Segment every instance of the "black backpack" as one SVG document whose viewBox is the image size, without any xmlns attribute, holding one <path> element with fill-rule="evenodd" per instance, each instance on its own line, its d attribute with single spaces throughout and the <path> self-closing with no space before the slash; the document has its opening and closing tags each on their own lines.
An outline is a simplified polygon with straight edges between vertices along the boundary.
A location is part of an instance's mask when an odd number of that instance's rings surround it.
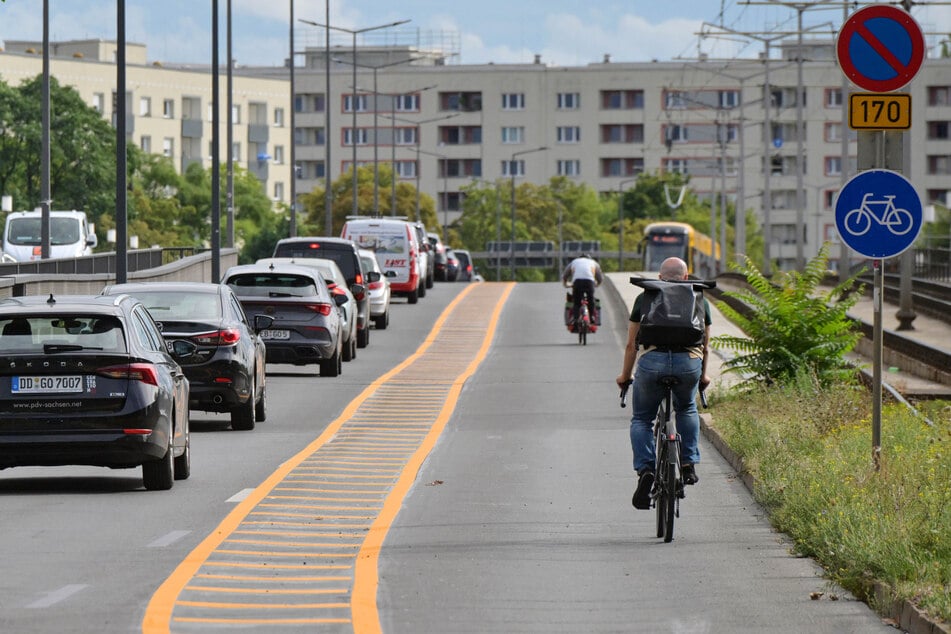
<svg viewBox="0 0 951 634">
<path fill-rule="evenodd" d="M 674 281 L 667 281 L 630 277 L 631 283 L 644 289 L 640 310 L 641 316 L 638 340 L 641 345 L 680 348 L 702 345 L 705 331 L 705 310 L 702 289 L 715 287 L 715 282 L 694 280 Z"/>
</svg>

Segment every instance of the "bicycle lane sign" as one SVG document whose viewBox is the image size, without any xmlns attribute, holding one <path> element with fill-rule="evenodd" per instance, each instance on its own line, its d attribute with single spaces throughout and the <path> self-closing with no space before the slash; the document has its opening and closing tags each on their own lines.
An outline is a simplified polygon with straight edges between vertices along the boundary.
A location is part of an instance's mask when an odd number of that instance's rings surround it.
<svg viewBox="0 0 951 634">
<path fill-rule="evenodd" d="M 844 243 L 859 254 L 872 259 L 883 259 L 899 255 L 911 246 L 917 238 L 922 226 L 923 211 L 921 201 L 911 182 L 899 173 L 890 170 L 874 169 L 862 172 L 853 177 L 843 186 L 836 200 L 835 215 L 837 230 Z"/>
</svg>

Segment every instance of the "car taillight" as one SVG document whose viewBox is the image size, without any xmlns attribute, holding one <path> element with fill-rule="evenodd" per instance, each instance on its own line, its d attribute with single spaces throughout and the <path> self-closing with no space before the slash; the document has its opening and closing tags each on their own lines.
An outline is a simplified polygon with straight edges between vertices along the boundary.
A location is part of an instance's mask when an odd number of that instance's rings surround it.
<svg viewBox="0 0 951 634">
<path fill-rule="evenodd" d="M 363 284 L 363 277 L 361 273 L 357 272 L 355 278 L 355 283 L 358 284 Z"/>
<path fill-rule="evenodd" d="M 368 288 L 372 290 L 376 290 L 382 288 L 383 288 L 383 283 L 382 281 L 378 281 L 376 282 L 372 282 L 368 284 Z"/>
<path fill-rule="evenodd" d="M 140 382 L 158 386 L 158 380 L 156 368 L 152 364 L 146 363 L 134 363 L 132 364 L 112 366 L 98 369 L 97 374 L 117 379 L 126 379 Z"/>
<path fill-rule="evenodd" d="M 236 343 L 240 340 L 240 332 L 238 329 L 230 328 L 207 333 L 203 333 L 192 337 L 192 340 L 199 345 L 232 345 Z"/>
<path fill-rule="evenodd" d="M 303 307 L 308 310 L 312 311 L 325 316 L 329 315 L 331 313 L 332 307 L 330 304 L 322 303 L 317 303 L 315 304 L 305 304 Z"/>
</svg>

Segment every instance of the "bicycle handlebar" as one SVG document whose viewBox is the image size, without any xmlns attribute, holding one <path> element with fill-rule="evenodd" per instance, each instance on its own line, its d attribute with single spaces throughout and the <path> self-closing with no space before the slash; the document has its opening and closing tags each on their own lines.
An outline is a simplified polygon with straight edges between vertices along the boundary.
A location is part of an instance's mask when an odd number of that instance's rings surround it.
<svg viewBox="0 0 951 634">
<path fill-rule="evenodd" d="M 620 405 L 621 409 L 626 407 L 626 399 L 628 391 L 633 382 L 632 379 L 628 379 L 620 388 Z"/>
<path fill-rule="evenodd" d="M 700 389 L 702 390 L 699 390 L 699 395 L 701 403 L 703 408 L 708 408 L 708 403 L 705 394 L 705 390 Z"/>
</svg>

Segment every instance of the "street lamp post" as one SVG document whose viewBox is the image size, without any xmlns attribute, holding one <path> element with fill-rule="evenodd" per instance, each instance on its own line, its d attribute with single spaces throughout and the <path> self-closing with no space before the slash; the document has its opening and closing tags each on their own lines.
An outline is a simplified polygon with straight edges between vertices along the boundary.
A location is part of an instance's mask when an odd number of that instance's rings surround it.
<svg viewBox="0 0 951 634">
<path fill-rule="evenodd" d="M 356 87 L 357 35 L 371 31 L 397 26 L 410 22 L 409 18 L 385 24 L 359 29 L 349 29 L 300 19 L 301 22 L 314 26 L 351 34 L 352 38 L 352 59 L 353 63 L 352 82 Z M 352 120 L 351 142 L 353 147 L 352 152 L 352 170 L 353 206 L 351 213 L 357 214 L 358 210 L 358 196 L 357 187 L 358 183 L 357 170 L 357 151 L 356 142 L 357 116 L 355 94 L 351 100 Z M 326 143 L 330 142 L 329 128 L 325 133 Z M 325 99 L 326 109 L 330 107 L 329 101 Z M 324 63 L 329 65 L 331 59 L 327 58 Z"/>
<path fill-rule="evenodd" d="M 623 208 L 622 206 L 623 190 L 624 185 L 637 182 L 639 178 L 635 177 L 635 178 L 623 180 L 618 185 L 618 233 L 619 237 L 618 256 L 618 272 L 623 271 Z"/>
<path fill-rule="evenodd" d="M 515 169 L 516 161 L 516 157 L 531 153 L 547 150 L 547 146 L 543 146 L 537 148 L 516 152 L 512 154 L 509 167 L 511 186 L 511 229 L 510 260 L 511 276 L 513 281 L 515 281 L 516 270 L 515 259 L 516 217 Z"/>
</svg>

